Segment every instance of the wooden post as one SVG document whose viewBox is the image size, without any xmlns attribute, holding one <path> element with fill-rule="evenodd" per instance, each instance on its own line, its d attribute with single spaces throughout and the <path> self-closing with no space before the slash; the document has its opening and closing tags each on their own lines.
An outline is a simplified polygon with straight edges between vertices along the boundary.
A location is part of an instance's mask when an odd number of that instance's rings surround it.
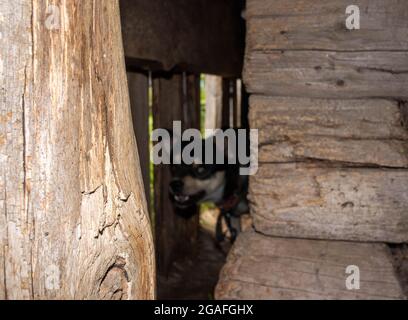
<svg viewBox="0 0 408 320">
<path fill-rule="evenodd" d="M 52 6 L 45 0 L 22 0 L 17 2 L 1 1 L 0 8 L 2 36 L 0 40 L 0 85 L 1 89 L 0 114 L 0 299 L 150 299 L 155 297 L 155 266 L 152 236 L 146 204 L 129 103 L 121 35 L 118 2 L 110 0 L 88 1 L 54 1 Z"/>
<path fill-rule="evenodd" d="M 210 75 L 205 75 L 205 96 L 206 100 L 205 119 L 205 129 L 213 129 L 220 128 L 222 123 L 222 77 L 218 76 Z"/>
<path fill-rule="evenodd" d="M 249 122 L 248 118 L 249 108 L 249 95 L 246 89 L 244 84 L 241 80 L 241 85 L 240 94 L 241 92 L 240 99 L 240 127 L 245 128 L 249 128 Z"/>
<path fill-rule="evenodd" d="M 223 78 L 222 81 L 222 128 L 234 127 L 238 127 L 240 123 L 240 119 L 238 117 L 240 116 L 238 99 L 237 86 L 237 80 L 232 78 Z"/>
<path fill-rule="evenodd" d="M 200 76 L 194 74 L 186 76 L 187 80 L 186 82 L 187 86 L 186 105 L 188 112 L 187 112 L 184 120 L 186 128 L 195 128 L 200 129 L 200 115 L 201 117 L 200 110 Z"/>
<path fill-rule="evenodd" d="M 231 122 L 230 121 L 231 114 L 230 105 L 230 79 L 226 78 L 223 78 L 222 83 L 222 128 L 226 128 L 230 127 Z"/>
<path fill-rule="evenodd" d="M 232 103 L 232 111 L 233 115 L 232 116 L 233 120 L 232 122 L 232 126 L 236 128 L 238 127 L 240 122 L 239 120 L 240 110 L 239 110 L 237 86 L 237 81 L 236 79 L 232 79 L 230 83 L 231 83 L 231 87 L 230 92 Z"/>
<path fill-rule="evenodd" d="M 175 214 L 173 206 L 169 198 L 169 183 L 171 179 L 171 174 L 168 165 L 156 165 L 155 170 L 154 188 L 155 194 L 155 226 L 157 254 L 157 264 L 159 273 L 166 274 L 172 262 L 179 257 L 188 253 L 191 253 L 194 249 L 197 238 L 198 224 L 198 217 L 197 215 L 188 220 Z M 153 104 L 154 128 L 172 129 L 173 121 L 178 120 L 182 120 L 182 129 L 191 128 L 199 128 L 199 76 L 184 76 L 181 74 L 177 74 L 168 79 L 164 78 L 156 78 L 153 82 Z"/>
</svg>

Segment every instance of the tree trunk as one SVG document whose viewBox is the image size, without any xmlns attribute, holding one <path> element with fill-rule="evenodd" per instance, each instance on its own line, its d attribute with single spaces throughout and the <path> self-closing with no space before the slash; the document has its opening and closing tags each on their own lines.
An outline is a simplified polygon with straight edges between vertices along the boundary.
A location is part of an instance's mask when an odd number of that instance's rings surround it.
<svg viewBox="0 0 408 320">
<path fill-rule="evenodd" d="M 16 2 L 0 0 L 1 35 L 0 40 L 1 55 L 0 60 L 1 85 L 0 118 L 0 281 L 0 298 L 17 299 L 131 299 L 155 298 L 155 267 L 152 237 L 139 163 L 129 104 L 122 44 L 118 2 L 110 0 L 86 1 L 55 1 L 55 6 L 44 0 L 33 1 L 23 0 Z"/>
</svg>

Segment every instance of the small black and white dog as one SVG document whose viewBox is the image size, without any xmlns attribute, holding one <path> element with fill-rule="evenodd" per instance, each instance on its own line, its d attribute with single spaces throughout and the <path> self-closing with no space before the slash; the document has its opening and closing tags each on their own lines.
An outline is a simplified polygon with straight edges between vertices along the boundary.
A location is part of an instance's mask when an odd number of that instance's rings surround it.
<svg viewBox="0 0 408 320">
<path fill-rule="evenodd" d="M 225 236 L 222 231 L 222 225 L 223 221 L 227 225 L 230 236 L 230 240 L 234 241 L 236 236 L 240 230 L 240 216 L 248 211 L 247 195 L 248 183 L 248 176 L 240 175 L 240 164 L 228 164 L 228 152 L 222 151 L 224 155 L 224 164 L 215 164 L 215 151 L 213 164 L 206 164 L 201 161 L 202 164 L 194 164 L 188 165 L 184 163 L 170 165 L 172 177 L 169 188 L 169 195 L 178 215 L 182 216 L 187 219 L 198 213 L 198 205 L 204 202 L 214 202 L 219 208 L 221 213 L 217 222 L 216 234 L 218 242 L 224 240 Z M 216 150 L 216 144 L 207 143 L 205 139 L 202 140 L 203 155 L 205 153 L 205 147 L 211 145 Z M 182 151 L 187 143 L 182 143 Z"/>
</svg>

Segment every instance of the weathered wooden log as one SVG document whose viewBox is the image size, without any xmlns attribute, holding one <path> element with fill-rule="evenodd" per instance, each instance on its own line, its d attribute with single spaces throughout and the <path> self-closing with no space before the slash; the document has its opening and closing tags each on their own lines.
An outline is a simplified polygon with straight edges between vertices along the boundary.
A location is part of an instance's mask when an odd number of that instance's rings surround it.
<svg viewBox="0 0 408 320">
<path fill-rule="evenodd" d="M 408 168 L 408 143 L 405 141 L 349 140 L 342 140 L 337 138 L 325 137 L 300 138 L 285 138 L 282 140 L 276 140 L 261 147 L 259 153 L 259 161 L 264 162 L 297 162 L 314 160 L 319 161 L 327 161 L 345 163 L 352 166 L 381 166 L 403 168 Z"/>
<path fill-rule="evenodd" d="M 22 0 L 17 2 L 0 1 L 1 36 L 0 41 L 1 90 L 0 109 L 0 260 L 0 298 L 13 299 L 129 299 L 155 298 L 155 266 L 152 236 L 146 204 L 130 110 L 121 34 L 118 2 L 109 0 L 91 1 L 54 1 L 54 6 L 43 0 L 35 1 Z"/>
<path fill-rule="evenodd" d="M 345 168 L 325 168 L 320 164 L 302 164 L 261 164 L 257 174 L 251 177 L 249 195 L 255 228 L 263 233 L 275 236 L 324 239 L 390 242 L 400 243 L 408 241 L 408 191 L 406 187 L 408 183 L 408 171 L 395 169 Z"/>
<path fill-rule="evenodd" d="M 247 51 L 243 77 L 249 93 L 258 93 L 266 95 L 301 97 L 334 98 L 348 99 L 373 97 L 380 98 L 389 97 L 393 99 L 406 99 L 408 95 L 408 52 L 382 52 L 378 51 L 346 52 L 324 51 L 280 51 Z"/>
<path fill-rule="evenodd" d="M 351 2 L 347 0 L 310 1 L 294 0 L 290 1 L 280 0 L 276 1 L 248 0 L 246 12 L 247 28 L 247 51 L 255 50 L 260 51 L 280 49 L 287 49 L 348 51 L 371 50 L 375 51 L 408 50 L 408 19 L 408 7 L 405 0 L 358 0 Z M 352 4 L 360 8 L 360 30 L 347 30 L 345 21 L 347 17 L 346 8 Z"/>
<path fill-rule="evenodd" d="M 251 127 L 259 130 L 259 142 L 260 146 L 259 157 L 259 162 L 294 162 L 315 160 L 336 162 L 359 166 L 379 166 L 403 168 L 408 168 L 408 132 L 404 118 L 407 106 L 390 100 L 342 100 L 251 96 L 251 102 L 250 117 Z"/>
<path fill-rule="evenodd" d="M 408 140 L 408 124 L 406 116 L 408 110 L 408 106 L 391 100 L 377 99 L 365 99 L 351 100 L 272 97 L 252 95 L 250 99 L 250 116 L 251 126 L 260 129 L 264 128 L 269 131 L 260 132 L 259 137 L 260 143 L 266 142 L 271 137 L 286 135 L 293 136 L 318 136 L 337 137 L 345 139 L 371 139 Z"/>
<path fill-rule="evenodd" d="M 274 238 L 266 236 L 251 231 L 240 234 L 228 257 L 226 265 L 222 269 L 215 293 L 216 299 L 358 299 L 406 299 L 399 281 L 394 272 L 396 268 L 389 249 L 385 244 L 376 244 L 328 241 Z M 359 289 L 349 290 L 346 285 L 346 280 L 351 274 L 346 273 L 347 266 L 354 266 L 359 268 Z"/>
</svg>

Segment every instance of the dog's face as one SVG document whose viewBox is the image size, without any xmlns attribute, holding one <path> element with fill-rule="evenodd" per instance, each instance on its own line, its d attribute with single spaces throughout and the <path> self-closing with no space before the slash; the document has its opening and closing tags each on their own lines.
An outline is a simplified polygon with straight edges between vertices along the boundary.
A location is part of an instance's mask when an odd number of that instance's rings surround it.
<svg viewBox="0 0 408 320">
<path fill-rule="evenodd" d="M 183 209 L 187 209 L 205 201 L 210 201 L 217 202 L 221 200 L 223 195 L 225 183 L 225 165 L 209 164 L 194 164 L 188 165 L 183 163 L 181 164 L 171 164 L 170 168 L 172 176 L 169 188 L 170 197 L 176 208 Z M 205 140 L 203 140 L 203 148 L 205 148 Z"/>
</svg>

